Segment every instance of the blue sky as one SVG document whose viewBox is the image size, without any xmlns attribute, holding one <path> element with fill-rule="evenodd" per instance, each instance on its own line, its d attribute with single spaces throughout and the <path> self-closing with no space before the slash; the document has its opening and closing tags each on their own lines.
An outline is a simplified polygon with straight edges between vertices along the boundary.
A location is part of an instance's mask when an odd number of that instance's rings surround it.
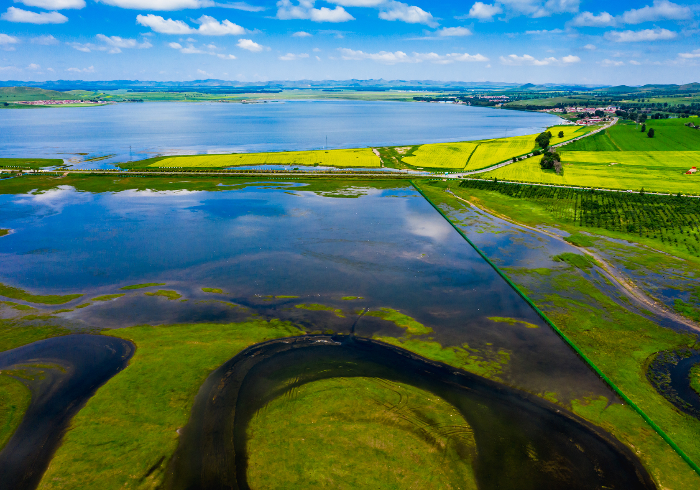
<svg viewBox="0 0 700 490">
<path fill-rule="evenodd" d="M 368 78 L 599 84 L 683 83 L 700 81 L 700 5 L 696 3 L 675 3 L 668 0 L 635 1 L 551 0 L 452 1 L 340 0 L 254 0 L 244 1 L 215 0 L 3 0 L 0 9 L 0 80 L 113 80 L 188 80 L 212 78 L 247 81 Z"/>
</svg>

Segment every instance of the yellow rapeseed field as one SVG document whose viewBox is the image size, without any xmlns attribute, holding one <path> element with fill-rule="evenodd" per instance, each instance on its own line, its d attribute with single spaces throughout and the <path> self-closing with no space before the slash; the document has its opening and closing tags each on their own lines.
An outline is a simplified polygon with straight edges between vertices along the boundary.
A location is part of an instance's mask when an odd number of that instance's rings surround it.
<svg viewBox="0 0 700 490">
<path fill-rule="evenodd" d="M 380 167 L 381 163 L 379 158 L 368 148 L 360 149 L 323 150 L 311 151 L 285 152 L 253 153 L 208 155 L 178 156 L 165 158 L 150 165 L 152 167 L 213 168 L 221 168 L 237 166 L 260 165 L 299 165 L 312 166 L 316 164 L 323 166 L 346 167 Z"/>
<path fill-rule="evenodd" d="M 431 168 L 462 169 L 467 163 L 471 154 L 478 145 L 478 143 L 472 142 L 463 142 L 459 143 L 450 143 L 428 144 L 420 146 L 414 153 L 414 155 L 402 158 L 402 162 L 416 167 Z"/>
</svg>

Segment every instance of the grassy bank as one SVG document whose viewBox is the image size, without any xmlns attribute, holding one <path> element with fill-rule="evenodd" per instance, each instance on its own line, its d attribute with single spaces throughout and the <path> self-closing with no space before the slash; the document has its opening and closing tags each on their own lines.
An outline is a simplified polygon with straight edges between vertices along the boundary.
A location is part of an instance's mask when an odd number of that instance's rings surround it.
<svg viewBox="0 0 700 490">
<path fill-rule="evenodd" d="M 137 348 L 129 366 L 102 387 L 73 420 L 62 445 L 57 452 L 39 487 L 45 489 L 99 488 L 103 490 L 129 488 L 155 488 L 162 479 L 165 467 L 178 442 L 177 429 L 186 425 L 196 392 L 210 372 L 248 346 L 270 339 L 301 334 L 299 330 L 287 323 L 278 321 L 251 320 L 235 324 L 203 324 L 159 326 L 139 326 L 104 332 L 134 342 Z"/>
<path fill-rule="evenodd" d="M 6 285 L 0 283 L 0 295 L 7 298 L 25 301 L 37 304 L 57 305 L 67 303 L 82 296 L 82 294 L 56 295 L 38 295 L 32 294 L 24 290 Z"/>
<path fill-rule="evenodd" d="M 660 426 L 693 460 L 700 461 L 700 444 L 696 436 L 700 431 L 700 421 L 679 412 L 653 388 L 646 378 L 646 363 L 657 351 L 695 346 L 696 336 L 664 328 L 622 306 L 625 302 L 619 298 L 611 298 L 606 292 L 606 283 L 585 272 L 594 264 L 574 264 L 560 258 L 560 262 L 552 261 L 552 266 L 544 271 L 523 267 L 511 268 L 507 271 L 514 282 L 525 291 L 538 306 L 598 367 Z M 661 488 L 693 488 L 700 485 L 700 478 L 629 406 L 609 405 L 606 399 L 574 401 L 570 408 L 576 413 L 605 428 L 636 451 Z M 453 189 L 458 195 L 493 211 L 531 225 L 559 226 L 567 229 L 545 203 L 508 197 L 496 192 L 461 188 Z M 464 204 L 444 192 L 445 182 L 425 182 L 421 189 L 468 233 L 469 226 L 459 221 Z M 640 262 L 639 268 L 648 264 L 646 253 L 629 256 L 627 260 Z"/>
<path fill-rule="evenodd" d="M 292 165 L 315 166 L 352 167 L 380 167 L 380 159 L 368 148 L 356 149 L 278 152 L 260 153 L 251 153 L 162 157 L 121 165 L 125 168 L 141 168 L 146 167 L 169 168 L 222 168 L 238 166 L 265 165 Z"/>
<path fill-rule="evenodd" d="M 334 378 L 306 384 L 295 390 L 294 395 L 276 398 L 254 417 L 248 429 L 248 450 L 250 455 L 248 477 L 251 488 L 267 489 L 356 488 L 390 489 L 401 488 L 444 489 L 477 489 L 469 455 L 475 456 L 476 445 L 469 425 L 453 406 L 436 396 L 410 386 L 374 378 Z"/>
<path fill-rule="evenodd" d="M 31 394 L 27 387 L 15 378 L 4 374 L 0 370 L 0 450 L 4 447 L 20 423 L 25 412 L 29 405 L 31 398 Z"/>
<path fill-rule="evenodd" d="M 63 159 L 39 159 L 17 158 L 0 158 L 0 168 L 7 168 L 15 170 L 24 169 L 37 169 L 47 167 L 59 166 L 64 164 Z"/>
</svg>

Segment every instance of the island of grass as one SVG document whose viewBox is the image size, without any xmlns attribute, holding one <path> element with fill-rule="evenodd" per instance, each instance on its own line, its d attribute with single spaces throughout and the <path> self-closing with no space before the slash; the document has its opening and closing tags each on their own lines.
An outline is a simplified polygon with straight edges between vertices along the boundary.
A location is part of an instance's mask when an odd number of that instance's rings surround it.
<svg viewBox="0 0 700 490">
<path fill-rule="evenodd" d="M 344 296 L 340 299 L 342 300 L 349 301 L 355 300 L 364 299 L 363 297 L 355 296 Z"/>
<path fill-rule="evenodd" d="M 143 284 L 138 284 L 125 286 L 120 288 L 122 290 L 133 290 L 147 288 L 157 286 L 163 286 L 167 284 L 165 283 L 141 283 Z"/>
<path fill-rule="evenodd" d="M 224 292 L 223 290 L 219 288 L 204 287 L 200 289 L 204 292 L 216 294 L 223 294 Z"/>
<path fill-rule="evenodd" d="M 171 290 L 158 290 L 154 292 L 145 292 L 144 295 L 158 297 L 164 297 L 170 300 L 176 300 L 181 298 L 181 295 L 175 291 Z"/>
<path fill-rule="evenodd" d="M 338 488 L 458 488 L 468 490 L 477 488 L 470 457 L 475 456 L 476 442 L 468 424 L 456 408 L 435 395 L 407 385 L 374 378 L 333 378 L 305 384 L 295 390 L 294 396 L 277 397 L 255 415 L 248 428 L 247 449 L 250 455 L 247 476 L 251 488 L 279 489 Z"/>
<path fill-rule="evenodd" d="M 122 293 L 117 293 L 119 294 L 113 294 L 103 295 L 98 297 L 92 298 L 91 302 L 92 301 L 110 301 L 124 296 L 126 294 Z"/>
<path fill-rule="evenodd" d="M 377 310 L 370 311 L 364 314 L 367 316 L 376 317 L 393 323 L 397 326 L 405 330 L 408 335 L 423 335 L 432 332 L 432 328 L 425 326 L 414 319 L 394 309 L 384 307 Z"/>
<path fill-rule="evenodd" d="M 56 295 L 35 295 L 21 289 L 2 284 L 0 284 L 0 295 L 7 298 L 25 301 L 30 303 L 55 305 L 67 303 L 84 295 L 82 294 Z"/>
<path fill-rule="evenodd" d="M 0 237 L 5 236 L 9 234 L 11 230 L 9 229 L 0 229 Z"/>
<path fill-rule="evenodd" d="M 488 317 L 489 320 L 499 323 L 506 323 L 510 325 L 521 325 L 527 328 L 539 328 L 539 326 L 529 322 L 522 320 L 506 317 Z"/>
<path fill-rule="evenodd" d="M 368 148 L 355 149 L 303 151 L 209 155 L 197 155 L 162 157 L 119 165 L 123 168 L 161 168 L 165 169 L 188 168 L 222 168 L 242 166 L 271 165 L 325 166 L 336 167 L 364 167 L 368 168 L 381 166 L 380 159 Z"/>
<path fill-rule="evenodd" d="M 700 396 L 700 364 L 696 364 L 690 369 L 689 373 L 690 385 L 693 390 Z"/>
<path fill-rule="evenodd" d="M 328 306 L 320 304 L 299 304 L 294 306 L 295 308 L 308 310 L 313 311 L 326 311 L 333 312 L 337 316 L 341 318 L 345 317 L 342 310 Z"/>
</svg>

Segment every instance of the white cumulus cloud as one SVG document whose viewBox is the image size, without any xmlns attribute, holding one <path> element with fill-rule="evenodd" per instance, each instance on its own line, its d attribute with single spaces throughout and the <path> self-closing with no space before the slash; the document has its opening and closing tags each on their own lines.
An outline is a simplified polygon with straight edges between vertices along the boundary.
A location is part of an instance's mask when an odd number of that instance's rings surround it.
<svg viewBox="0 0 700 490">
<path fill-rule="evenodd" d="M 36 7 L 48 10 L 77 9 L 83 9 L 86 5 L 85 0 L 13 0 L 17 3 L 21 3 L 30 7 Z"/>
<path fill-rule="evenodd" d="M 38 13 L 13 7 L 9 7 L 6 12 L 2 14 L 1 18 L 6 21 L 20 23 L 43 24 L 59 24 L 67 22 L 68 18 L 62 14 L 56 11 L 50 12 L 44 12 Z"/>
<path fill-rule="evenodd" d="M 608 27 L 617 25 L 617 21 L 614 16 L 613 16 L 607 12 L 601 12 L 600 14 L 596 15 L 590 12 L 582 12 L 572 20 L 571 24 L 575 26 L 584 27 L 584 26 L 595 27 Z"/>
<path fill-rule="evenodd" d="M 79 51 L 88 53 L 94 51 L 105 51 L 111 54 L 117 54 L 122 52 L 121 49 L 146 49 L 152 47 L 152 44 L 147 40 L 141 40 L 122 38 L 118 36 L 108 36 L 101 34 L 97 34 L 96 39 L 101 42 L 101 44 L 89 43 L 80 43 L 74 42 L 66 43 L 70 46 Z"/>
<path fill-rule="evenodd" d="M 217 57 L 221 59 L 233 60 L 237 58 L 234 55 L 230 54 L 217 53 L 215 50 L 219 49 L 218 47 L 212 44 L 206 45 L 202 47 L 206 49 L 200 49 L 195 47 L 191 42 L 184 46 L 179 43 L 175 42 L 171 42 L 167 44 L 170 48 L 175 49 L 179 51 L 184 54 L 205 54 Z"/>
<path fill-rule="evenodd" d="M 375 7 L 385 3 L 386 0 L 326 0 L 330 3 L 341 5 L 347 7 Z"/>
<path fill-rule="evenodd" d="M 212 36 L 235 35 L 241 35 L 247 32 L 244 28 L 227 20 L 224 20 L 220 22 L 211 16 L 203 15 L 194 22 L 200 24 L 198 28 L 193 28 L 183 21 L 179 20 L 167 19 L 153 14 L 143 15 L 139 14 L 136 18 L 138 24 L 151 28 L 155 32 L 166 34 L 174 34 L 178 35 L 193 34 L 198 34 Z"/>
<path fill-rule="evenodd" d="M 81 68 L 83 69 L 72 67 L 65 70 L 69 72 L 84 73 L 94 73 L 95 71 L 94 66 L 91 66 L 87 68 Z"/>
<path fill-rule="evenodd" d="M 379 18 L 384 20 L 393 21 L 397 20 L 408 23 L 415 24 L 424 24 L 435 28 L 438 24 L 430 12 L 425 11 L 419 7 L 415 6 L 410 6 L 404 3 L 396 1 L 390 1 L 379 14 Z"/>
<path fill-rule="evenodd" d="M 433 52 L 427 53 L 420 53 L 414 52 L 410 55 L 401 51 L 390 52 L 386 51 L 382 51 L 375 53 L 369 53 L 358 50 L 354 50 L 346 48 L 338 48 L 342 59 L 347 60 L 370 60 L 386 64 L 407 63 L 414 63 L 429 62 L 439 64 L 448 64 L 456 61 L 461 62 L 485 62 L 489 59 L 480 54 L 472 55 L 465 53 L 453 53 L 442 55 Z"/>
<path fill-rule="evenodd" d="M 463 27 L 446 27 L 437 31 L 437 34 L 442 37 L 453 37 L 468 36 L 472 34 L 471 30 L 467 28 Z"/>
<path fill-rule="evenodd" d="M 598 48 L 594 45 L 592 44 L 588 44 L 584 46 L 584 49 L 591 50 L 595 50 Z"/>
<path fill-rule="evenodd" d="M 662 20 L 684 20 L 692 18 L 693 14 L 689 7 L 676 4 L 666 0 L 654 0 L 653 5 L 644 7 L 639 9 L 633 9 L 623 13 L 621 17 L 624 24 L 639 24 L 645 22 L 654 22 Z"/>
<path fill-rule="evenodd" d="M 314 7 L 314 0 L 300 0 L 296 5 L 290 0 L 279 0 L 276 4 L 278 8 L 277 14 L 277 18 L 282 20 L 299 19 L 307 19 L 316 22 L 330 22 L 334 23 L 343 22 L 354 20 L 354 17 L 341 6 L 337 6 L 333 9 L 323 7 L 319 9 Z"/>
<path fill-rule="evenodd" d="M 575 63 L 580 61 L 579 57 L 573 55 L 569 55 L 559 59 L 554 57 L 550 57 L 539 59 L 527 54 L 520 56 L 513 54 L 506 56 L 501 56 L 500 60 L 503 65 L 514 66 L 522 66 L 526 65 L 533 66 L 538 66 L 559 65 Z"/>
<path fill-rule="evenodd" d="M 13 36 L 2 33 L 0 33 L 0 45 L 5 46 L 16 44 L 17 44 L 21 41 L 19 39 Z"/>
<path fill-rule="evenodd" d="M 696 49 L 691 52 L 681 53 L 680 52 L 678 56 L 685 59 L 700 58 L 700 49 Z"/>
<path fill-rule="evenodd" d="M 264 51 L 265 47 L 249 39 L 239 39 L 237 43 L 237 47 L 253 52 L 257 52 Z"/>
<path fill-rule="evenodd" d="M 497 4 L 486 4 L 482 2 L 475 2 L 470 9 L 468 16 L 474 18 L 484 21 L 492 21 L 494 16 L 503 13 L 503 10 L 501 6 Z"/>
<path fill-rule="evenodd" d="M 655 28 L 653 29 L 646 29 L 638 31 L 627 30 L 625 31 L 612 31 L 605 33 L 605 38 L 615 42 L 638 42 L 664 40 L 674 39 L 678 35 L 674 32 L 663 28 Z"/>
<path fill-rule="evenodd" d="M 43 36 L 38 36 L 31 39 L 31 42 L 35 44 L 44 45 L 52 45 L 59 44 L 59 41 L 52 35 L 41 35 Z"/>
<path fill-rule="evenodd" d="M 608 59 L 605 59 L 600 62 L 601 67 L 602 66 L 608 67 L 615 66 L 620 66 L 624 65 L 624 62 L 620 61 L 616 61 Z"/>
<path fill-rule="evenodd" d="M 312 34 L 309 33 L 304 31 L 299 31 L 292 34 L 293 37 L 305 38 L 306 37 L 312 37 Z"/>
<path fill-rule="evenodd" d="M 294 61 L 300 59 L 309 58 L 309 55 L 306 53 L 294 54 L 296 53 L 288 53 L 277 58 L 283 61 Z"/>
<path fill-rule="evenodd" d="M 171 11 L 187 9 L 195 9 L 207 7 L 212 7 L 216 5 L 214 1 L 210 0 L 95 0 L 101 3 L 126 9 L 160 11 Z"/>
</svg>

